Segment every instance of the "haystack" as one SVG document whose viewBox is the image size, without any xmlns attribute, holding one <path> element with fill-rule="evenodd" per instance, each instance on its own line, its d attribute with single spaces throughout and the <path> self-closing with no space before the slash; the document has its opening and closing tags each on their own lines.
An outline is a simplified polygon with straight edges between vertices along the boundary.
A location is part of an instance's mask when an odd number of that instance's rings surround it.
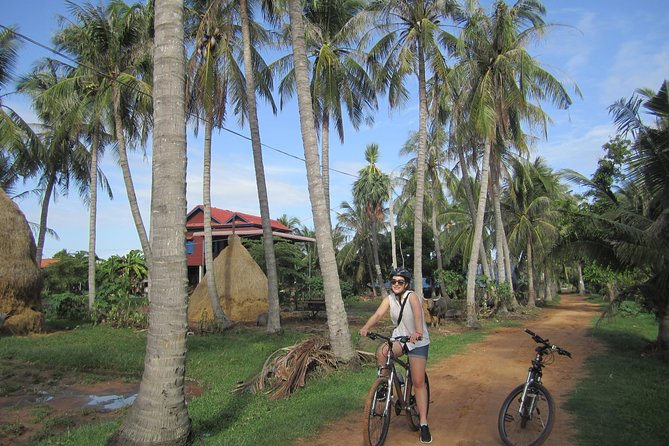
<svg viewBox="0 0 669 446">
<path fill-rule="evenodd" d="M 233 235 L 228 238 L 228 246 L 214 259 L 214 267 L 216 284 L 222 309 L 231 320 L 239 322 L 255 322 L 260 314 L 268 311 L 268 289 L 267 278 L 262 270 L 242 244 L 239 236 Z M 204 318 L 212 319 L 213 315 L 207 287 L 208 276 L 206 273 L 190 297 L 188 307 L 188 321 L 190 326 L 196 326 L 202 323 Z"/>
<path fill-rule="evenodd" d="M 4 322 L 0 323 L 0 331 L 11 334 L 26 334 L 44 331 L 44 319 L 41 310 L 40 294 L 42 287 L 41 273 L 36 262 L 36 247 L 32 233 L 23 214 L 15 203 L 0 188 L 0 231 L 3 235 L 0 239 L 0 249 L 3 259 L 0 263 L 0 319 L 4 318 Z"/>
</svg>

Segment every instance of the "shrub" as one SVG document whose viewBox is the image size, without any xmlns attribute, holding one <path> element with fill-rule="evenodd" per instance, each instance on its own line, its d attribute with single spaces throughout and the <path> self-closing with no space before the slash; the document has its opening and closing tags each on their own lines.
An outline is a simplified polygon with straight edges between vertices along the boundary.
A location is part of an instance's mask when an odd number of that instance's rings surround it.
<svg viewBox="0 0 669 446">
<path fill-rule="evenodd" d="M 65 319 L 73 321 L 80 321 L 87 320 L 89 316 L 88 311 L 87 297 L 79 294 L 75 294 L 71 292 L 65 292 L 54 294 L 45 300 L 46 320 Z"/>
</svg>

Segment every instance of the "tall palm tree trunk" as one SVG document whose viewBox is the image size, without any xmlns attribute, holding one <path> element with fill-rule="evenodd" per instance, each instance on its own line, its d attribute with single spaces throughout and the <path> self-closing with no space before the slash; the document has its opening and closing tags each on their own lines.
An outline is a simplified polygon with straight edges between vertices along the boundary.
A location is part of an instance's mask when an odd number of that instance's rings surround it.
<svg viewBox="0 0 669 446">
<path fill-rule="evenodd" d="M 476 215 L 476 208 L 474 202 L 473 192 L 471 188 L 469 175 L 463 152 L 459 149 L 458 153 L 462 178 L 462 182 L 467 200 L 468 207 L 472 220 L 475 221 Z M 479 247 L 479 259 L 482 266 L 483 274 L 488 275 L 489 268 L 484 245 L 481 243 Z"/>
<path fill-rule="evenodd" d="M 488 139 L 485 144 L 481 173 L 481 184 L 477 210 L 475 220 L 474 233 L 467 274 L 466 313 L 466 326 L 471 327 L 477 327 L 480 325 L 477 320 L 475 304 L 475 291 L 478 253 L 482 242 L 484 217 L 487 198 L 491 144 Z"/>
<path fill-rule="evenodd" d="M 155 0 L 154 89 L 153 93 L 155 126 L 153 140 L 151 230 L 155 259 L 149 266 L 151 280 L 149 314 L 149 325 L 143 375 L 138 396 L 124 422 L 108 441 L 107 445 L 170 445 L 179 446 L 188 444 L 191 428 L 185 397 L 186 336 L 187 326 L 187 271 L 184 235 L 186 208 L 186 127 L 184 98 L 185 84 L 185 70 L 183 38 L 183 3 L 179 0 Z"/>
<path fill-rule="evenodd" d="M 206 114 L 204 141 L 203 166 L 203 179 L 204 243 L 205 263 L 208 294 L 213 313 L 214 321 L 219 330 L 225 330 L 233 325 L 232 321 L 226 316 L 220 304 L 219 295 L 216 282 L 216 273 L 214 265 L 213 244 L 213 240 L 211 220 L 211 152 L 213 125 L 213 119 L 212 106 L 209 104 Z"/>
<path fill-rule="evenodd" d="M 92 311 L 96 295 L 95 271 L 96 263 L 96 256 L 95 252 L 96 244 L 96 226 L 97 204 L 97 188 L 99 137 L 99 127 L 96 126 L 92 136 L 89 183 L 90 198 L 89 209 L 89 233 L 88 256 L 88 310 Z"/>
<path fill-rule="evenodd" d="M 577 262 L 578 280 L 578 292 L 580 296 L 584 296 L 586 292 L 584 284 L 582 268 L 581 262 Z"/>
<path fill-rule="evenodd" d="M 433 233 L 433 238 L 438 270 L 443 270 L 443 264 L 440 246 L 439 237 L 439 231 L 437 221 L 437 217 L 438 209 L 435 196 L 437 196 L 436 188 L 433 184 L 433 195 L 431 215 L 431 226 Z"/>
<path fill-rule="evenodd" d="M 389 183 L 389 222 L 391 237 L 392 261 L 392 269 L 396 269 L 398 265 L 397 260 L 397 251 L 396 242 L 395 227 L 394 216 L 392 188 L 392 177 Z"/>
<path fill-rule="evenodd" d="M 128 161 L 127 152 L 123 128 L 121 112 L 121 106 L 120 87 L 116 82 L 112 82 L 112 87 L 113 103 L 114 123 L 119 156 L 119 163 L 121 167 L 125 186 L 133 220 L 137 230 L 138 236 L 147 264 L 151 266 L 152 258 L 151 248 L 138 204 Z"/>
<path fill-rule="evenodd" d="M 321 134 L 321 173 L 323 184 L 323 189 L 325 194 L 326 206 L 328 210 L 328 215 L 330 215 L 331 204 L 330 195 L 330 178 L 329 143 L 329 113 L 327 109 L 323 111 Z"/>
<path fill-rule="evenodd" d="M 289 0 L 289 9 L 291 33 L 301 130 L 306 162 L 308 187 L 315 227 L 317 246 L 324 285 L 325 298 L 331 347 L 337 359 L 347 363 L 355 358 L 355 352 L 352 345 L 346 313 L 342 298 L 330 225 L 329 210 L 327 209 L 320 170 L 317 141 L 309 82 L 305 34 L 300 0 Z"/>
<path fill-rule="evenodd" d="M 492 178 L 491 179 L 491 197 L 493 204 L 495 223 L 495 233 L 496 239 L 495 243 L 497 254 L 496 262 L 497 274 L 497 281 L 499 284 L 507 282 L 504 260 L 505 251 L 503 238 L 504 236 L 504 230 L 501 209 L 499 187 L 499 177 L 497 174 L 497 169 L 491 169 Z"/>
<path fill-rule="evenodd" d="M 383 290 L 386 296 L 390 290 L 386 289 L 381 270 L 379 256 L 378 229 L 378 224 L 376 219 L 372 219 L 372 248 L 373 252 L 374 268 L 376 275 L 375 281 L 378 282 L 380 290 Z"/>
<path fill-rule="evenodd" d="M 534 275 L 533 256 L 533 252 L 532 247 L 531 238 L 528 238 L 527 245 L 527 263 L 528 285 L 528 298 L 527 307 L 536 307 L 536 296 L 534 284 Z"/>
<path fill-rule="evenodd" d="M 419 119 L 418 148 L 416 172 L 416 190 L 414 216 L 414 253 L 413 266 L 414 290 L 418 296 L 423 297 L 422 282 L 422 235 L 424 211 L 423 212 L 426 159 L 427 137 L 427 102 L 425 72 L 425 56 L 422 42 L 419 39 L 418 46 L 418 79 L 419 101 Z"/>
<path fill-rule="evenodd" d="M 258 118 L 257 113 L 255 89 L 255 79 L 252 66 L 251 45 L 247 0 L 240 0 L 240 11 L 242 27 L 244 67 L 245 72 L 246 92 L 248 100 L 248 108 L 249 124 L 251 135 L 253 156 L 263 233 L 263 243 L 268 283 L 268 316 L 267 331 L 271 333 L 279 332 L 281 328 L 277 270 L 271 223 L 268 196 L 264 168 Z"/>
<path fill-rule="evenodd" d="M 41 208 L 38 236 L 36 247 L 36 262 L 39 267 L 41 263 L 47 228 L 48 211 L 50 203 L 50 200 L 56 179 L 56 175 L 53 171 L 49 176 L 44 191 Z"/>
</svg>

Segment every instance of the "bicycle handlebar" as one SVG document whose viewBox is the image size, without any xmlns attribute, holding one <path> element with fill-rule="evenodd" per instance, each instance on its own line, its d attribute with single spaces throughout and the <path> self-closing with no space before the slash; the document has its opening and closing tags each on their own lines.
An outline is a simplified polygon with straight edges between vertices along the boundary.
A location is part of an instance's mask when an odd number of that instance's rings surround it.
<svg viewBox="0 0 669 446">
<path fill-rule="evenodd" d="M 366 336 L 373 340 L 374 340 L 378 338 L 385 340 L 387 342 L 398 341 L 401 343 L 405 344 L 409 342 L 411 337 L 407 336 L 389 337 L 378 333 L 372 332 L 368 332 Z"/>
<path fill-rule="evenodd" d="M 566 356 L 570 358 L 572 357 L 571 353 L 566 350 L 561 348 L 554 344 L 551 344 L 548 339 L 543 339 L 537 334 L 526 328 L 525 331 L 528 335 L 529 334 L 536 343 L 543 344 L 542 350 L 554 350 L 558 352 L 558 354 Z"/>
</svg>

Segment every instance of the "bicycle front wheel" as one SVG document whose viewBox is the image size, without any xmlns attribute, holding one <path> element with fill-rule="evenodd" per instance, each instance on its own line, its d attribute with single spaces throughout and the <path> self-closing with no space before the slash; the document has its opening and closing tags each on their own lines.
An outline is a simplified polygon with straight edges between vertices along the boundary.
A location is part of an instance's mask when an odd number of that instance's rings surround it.
<svg viewBox="0 0 669 446">
<path fill-rule="evenodd" d="M 542 444 L 548 437 L 553 427 L 555 414 L 554 404 L 552 396 L 544 386 L 538 383 L 534 383 L 529 386 L 521 412 L 521 407 L 523 392 L 525 385 L 521 385 L 514 389 L 506 398 L 499 413 L 498 428 L 500 436 L 506 446 L 537 446 Z"/>
<path fill-rule="evenodd" d="M 420 415 L 418 409 L 411 375 L 409 374 L 406 385 L 407 387 L 407 405 L 406 409 L 407 413 L 407 421 L 411 429 L 415 431 L 419 430 L 420 426 Z M 425 383 L 427 391 L 427 409 L 429 414 L 430 392 L 430 388 L 427 373 L 425 373 Z"/>
<path fill-rule="evenodd" d="M 390 405 L 386 411 L 386 402 L 391 398 L 391 389 L 388 385 L 388 379 L 380 378 L 375 381 L 370 390 L 365 404 L 364 415 L 364 444 L 367 446 L 379 446 L 383 445 L 386 439 L 389 429 L 391 410 Z"/>
</svg>

